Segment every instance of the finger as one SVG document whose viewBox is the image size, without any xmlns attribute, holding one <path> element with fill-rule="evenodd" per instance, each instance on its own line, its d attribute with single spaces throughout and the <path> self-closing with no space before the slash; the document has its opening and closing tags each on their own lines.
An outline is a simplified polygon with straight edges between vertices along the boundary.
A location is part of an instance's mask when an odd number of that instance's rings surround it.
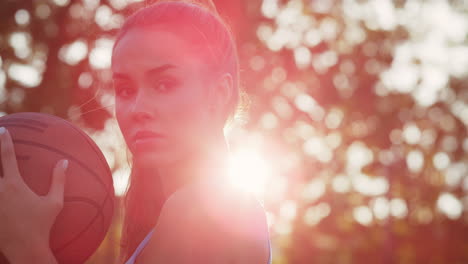
<svg viewBox="0 0 468 264">
<path fill-rule="evenodd" d="M 53 170 L 53 177 L 51 186 L 48 195 L 49 199 L 62 204 L 64 199 L 65 172 L 68 166 L 68 160 L 64 159 L 63 159 L 56 163 L 56 165 Z"/>
<path fill-rule="evenodd" d="M 7 129 L 3 127 L 0 127 L 1 154 L 1 160 L 3 168 L 3 174 L 5 179 L 10 178 L 8 179 L 13 179 L 23 181 L 20 175 L 19 171 L 13 143 L 11 136 Z"/>
</svg>

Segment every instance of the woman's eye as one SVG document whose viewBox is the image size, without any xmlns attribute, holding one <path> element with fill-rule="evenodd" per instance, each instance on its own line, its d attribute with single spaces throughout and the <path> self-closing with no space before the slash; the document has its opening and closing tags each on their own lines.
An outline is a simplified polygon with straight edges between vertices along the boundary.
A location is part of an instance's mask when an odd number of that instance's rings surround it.
<svg viewBox="0 0 468 264">
<path fill-rule="evenodd" d="M 158 82 L 155 86 L 155 88 L 159 91 L 164 93 L 169 91 L 176 86 L 176 83 L 172 81 L 160 81 L 162 82 Z"/>
<path fill-rule="evenodd" d="M 129 97 L 132 93 L 132 89 L 125 87 L 117 87 L 116 90 L 116 94 L 121 97 Z"/>
</svg>

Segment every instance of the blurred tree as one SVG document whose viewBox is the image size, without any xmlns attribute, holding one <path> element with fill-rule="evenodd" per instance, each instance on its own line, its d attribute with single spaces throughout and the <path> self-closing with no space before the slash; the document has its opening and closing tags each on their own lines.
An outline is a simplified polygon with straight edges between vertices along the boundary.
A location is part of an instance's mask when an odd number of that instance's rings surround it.
<svg viewBox="0 0 468 264">
<path fill-rule="evenodd" d="M 265 89 L 271 97 L 270 102 L 279 117 L 275 123 L 280 132 L 273 141 L 287 140 L 292 151 L 303 152 L 297 166 L 303 169 L 301 175 L 289 175 L 291 192 L 284 197 L 290 199 L 278 207 L 277 231 L 289 238 L 284 246 L 285 263 L 461 263 L 468 262 L 467 221 L 467 160 L 468 90 L 466 86 L 468 77 L 467 8 L 462 1 L 394 1 L 284 1 L 264 0 L 260 9 L 268 20 L 259 24 L 257 34 L 268 49 L 281 55 L 265 73 L 262 89 L 251 91 L 264 100 Z M 256 129 L 269 130 L 269 115 L 259 110 L 250 124 Z"/>
</svg>

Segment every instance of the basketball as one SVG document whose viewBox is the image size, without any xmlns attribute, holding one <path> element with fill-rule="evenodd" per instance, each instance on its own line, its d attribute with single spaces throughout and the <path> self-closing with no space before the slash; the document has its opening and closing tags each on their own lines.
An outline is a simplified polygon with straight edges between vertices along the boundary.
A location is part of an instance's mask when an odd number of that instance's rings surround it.
<svg viewBox="0 0 468 264">
<path fill-rule="evenodd" d="M 19 170 L 26 184 L 37 194 L 42 196 L 48 193 L 52 180 L 52 171 L 57 161 L 64 158 L 69 160 L 64 189 L 64 201 L 63 208 L 57 217 L 50 234 L 50 247 L 59 263 L 75 264 L 83 263 L 92 255 L 102 242 L 109 228 L 114 210 L 114 190 L 111 171 L 102 153 L 94 141 L 83 131 L 73 124 L 59 117 L 43 113 L 24 112 L 6 115 L 0 118 L 0 125 L 8 129 L 14 144 Z M 0 253 L 0 264 L 9 263 L 4 256 Z M 3 167 L 0 172 L 3 178 Z"/>
</svg>

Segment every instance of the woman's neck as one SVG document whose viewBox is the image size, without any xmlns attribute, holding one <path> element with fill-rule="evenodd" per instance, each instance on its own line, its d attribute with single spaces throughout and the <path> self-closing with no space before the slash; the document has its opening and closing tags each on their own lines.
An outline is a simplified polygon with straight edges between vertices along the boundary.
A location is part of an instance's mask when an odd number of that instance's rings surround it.
<svg viewBox="0 0 468 264">
<path fill-rule="evenodd" d="M 186 159 L 177 164 L 169 166 L 157 168 L 163 191 L 167 199 L 176 191 L 185 185 L 194 183 L 205 180 L 212 181 L 222 181 L 227 175 L 228 169 L 229 147 L 223 136 L 222 138 L 213 143 L 202 145 L 204 147 Z"/>
</svg>

